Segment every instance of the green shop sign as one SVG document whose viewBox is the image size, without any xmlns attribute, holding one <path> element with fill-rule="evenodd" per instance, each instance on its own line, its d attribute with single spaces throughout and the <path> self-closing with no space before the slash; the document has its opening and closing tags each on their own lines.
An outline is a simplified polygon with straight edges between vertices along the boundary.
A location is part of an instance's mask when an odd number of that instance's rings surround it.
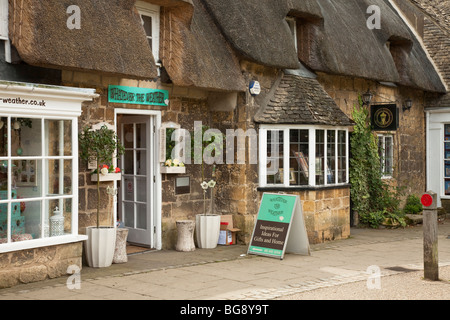
<svg viewBox="0 0 450 320">
<path fill-rule="evenodd" d="M 162 90 L 142 88 L 110 85 L 108 92 L 108 101 L 112 103 L 138 104 L 142 105 L 165 106 L 169 106 L 169 92 L 166 90 Z"/>
</svg>

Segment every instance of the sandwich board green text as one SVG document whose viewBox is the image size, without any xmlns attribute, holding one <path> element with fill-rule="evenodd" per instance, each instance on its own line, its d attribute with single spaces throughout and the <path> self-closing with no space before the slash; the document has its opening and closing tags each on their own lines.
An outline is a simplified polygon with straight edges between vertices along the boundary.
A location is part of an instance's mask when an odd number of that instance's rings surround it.
<svg viewBox="0 0 450 320">
<path fill-rule="evenodd" d="M 248 251 L 248 254 L 262 255 L 275 258 L 284 259 L 285 252 L 298 254 L 309 255 L 310 253 L 309 243 L 307 235 L 299 196 L 279 194 L 264 193 L 261 202 L 257 220 L 253 233 Z"/>
</svg>

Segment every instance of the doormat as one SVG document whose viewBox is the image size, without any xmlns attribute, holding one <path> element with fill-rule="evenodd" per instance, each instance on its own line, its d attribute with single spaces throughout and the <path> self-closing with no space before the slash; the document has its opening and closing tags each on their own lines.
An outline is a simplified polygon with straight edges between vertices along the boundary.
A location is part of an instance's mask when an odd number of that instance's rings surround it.
<svg viewBox="0 0 450 320">
<path fill-rule="evenodd" d="M 147 247 L 143 247 L 127 243 L 126 252 L 127 250 L 127 255 L 131 255 L 144 253 L 147 252 L 154 251 L 156 250 Z"/>
</svg>

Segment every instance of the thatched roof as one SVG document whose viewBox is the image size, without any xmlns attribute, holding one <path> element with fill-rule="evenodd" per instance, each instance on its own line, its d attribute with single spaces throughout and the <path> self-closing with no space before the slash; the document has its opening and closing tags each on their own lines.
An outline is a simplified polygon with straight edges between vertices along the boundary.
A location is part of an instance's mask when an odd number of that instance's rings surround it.
<svg viewBox="0 0 450 320">
<path fill-rule="evenodd" d="M 425 16 L 424 23 L 424 28 L 423 41 L 430 55 L 438 69 L 449 90 L 450 86 L 450 1 L 423 0 L 411 0 Z M 433 108 L 446 107 L 450 107 L 450 91 L 446 95 L 429 95 L 426 103 L 426 107 Z"/>
<path fill-rule="evenodd" d="M 335 74 L 359 77 L 375 80 L 393 82 L 430 91 L 443 92 L 443 85 L 424 51 L 404 22 L 386 0 L 309 0 L 305 1 L 281 0 L 249 0 L 243 1 L 203 0 L 214 17 L 229 42 L 242 57 L 264 65 L 285 68 L 295 67 L 297 57 L 288 25 L 285 19 L 287 15 L 296 16 L 305 33 L 299 37 L 299 45 L 305 47 L 299 49 L 299 59 L 312 70 Z M 377 5 L 381 8 L 382 28 L 373 30 L 366 27 L 369 16 L 366 12 L 369 5 Z M 388 41 L 402 49 L 403 61 L 396 64 L 390 51 L 386 45 Z"/>
<path fill-rule="evenodd" d="M 160 58 L 173 83 L 182 86 L 193 86 L 212 90 L 233 91 L 244 91 L 246 86 L 240 69 L 239 60 L 204 7 L 200 0 L 192 0 L 193 5 L 187 5 L 180 7 L 162 7 L 162 25 Z"/>
<path fill-rule="evenodd" d="M 386 0 L 166 0 L 144 0 L 161 6 L 161 35 L 160 58 L 167 73 L 174 84 L 221 91 L 246 91 L 246 82 L 241 71 L 239 60 L 244 59 L 266 66 L 282 69 L 296 68 L 299 58 L 310 70 L 382 81 L 387 81 L 435 92 L 444 92 L 445 88 L 424 51 L 404 22 Z M 29 64 L 37 66 L 101 72 L 125 77 L 153 79 L 158 75 L 139 17 L 134 7 L 135 0 L 73 0 L 69 4 L 80 6 L 82 13 L 82 26 L 80 30 L 69 30 L 66 25 L 69 16 L 66 12 L 68 3 L 58 0 L 35 1 L 31 0 L 16 1 L 10 0 L 10 36 L 22 59 Z M 382 9 L 382 30 L 369 30 L 366 26 L 367 17 L 366 10 L 369 5 L 378 5 Z M 288 15 L 298 19 L 299 49 L 297 54 L 288 24 L 285 19 Z M 386 44 L 389 40 L 397 52 L 394 58 Z"/>
<path fill-rule="evenodd" d="M 82 0 L 65 1 L 55 0 L 36 1 L 32 0 L 15 1 L 10 0 L 10 19 L 9 23 L 10 37 L 20 56 L 29 65 L 88 71 L 94 71 L 133 78 L 157 78 L 157 70 L 140 19 L 134 9 L 135 0 L 98 0 L 94 1 Z M 81 10 L 81 29 L 67 29 L 67 21 L 70 16 L 66 11 L 69 5 L 77 5 Z"/>
<path fill-rule="evenodd" d="M 315 78 L 304 77 L 294 73 L 285 73 L 279 78 L 266 98 L 266 102 L 262 106 L 254 118 L 256 123 L 269 124 L 308 124 L 339 126 L 350 126 L 354 124 L 337 105 Z"/>
</svg>

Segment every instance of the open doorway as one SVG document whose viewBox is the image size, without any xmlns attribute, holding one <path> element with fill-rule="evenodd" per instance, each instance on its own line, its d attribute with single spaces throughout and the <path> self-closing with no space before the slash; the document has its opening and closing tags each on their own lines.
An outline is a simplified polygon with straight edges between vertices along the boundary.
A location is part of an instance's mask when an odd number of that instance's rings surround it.
<svg viewBox="0 0 450 320">
<path fill-rule="evenodd" d="M 128 236 L 129 252 L 134 253 L 151 249 L 160 249 L 160 202 L 160 179 L 156 178 L 159 173 L 158 167 L 156 127 L 158 123 L 157 116 L 149 114 L 121 114 L 117 113 L 117 127 L 118 135 L 125 148 L 125 153 L 118 158 L 118 165 L 122 171 L 122 179 L 118 185 L 118 202 L 117 206 L 118 220 L 121 226 L 129 230 Z"/>
</svg>

